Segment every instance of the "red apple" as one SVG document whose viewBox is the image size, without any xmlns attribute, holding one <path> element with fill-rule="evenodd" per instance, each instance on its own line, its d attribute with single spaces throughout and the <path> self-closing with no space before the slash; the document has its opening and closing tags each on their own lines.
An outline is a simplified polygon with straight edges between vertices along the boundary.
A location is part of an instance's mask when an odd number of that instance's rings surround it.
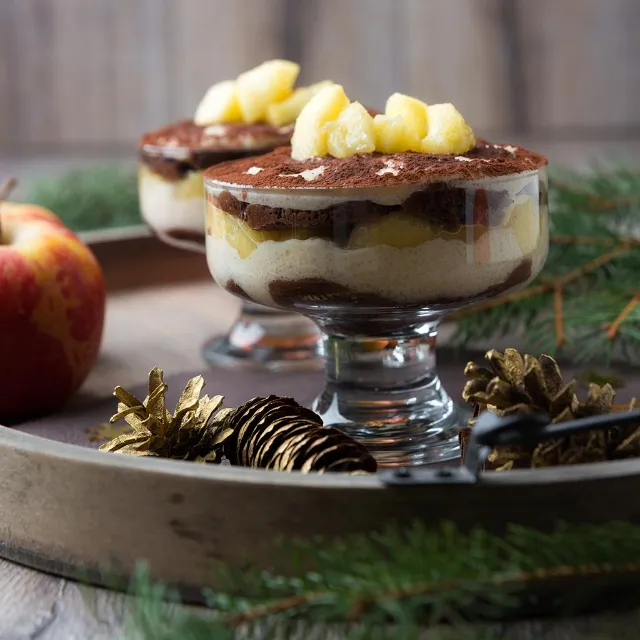
<svg viewBox="0 0 640 640">
<path fill-rule="evenodd" d="M 34 205 L 0 202 L 0 423 L 8 424 L 27 417 L 44 414 L 63 404 L 83 383 L 96 359 L 100 348 L 105 314 L 105 286 L 100 266 L 90 249 L 49 210 Z"/>
</svg>

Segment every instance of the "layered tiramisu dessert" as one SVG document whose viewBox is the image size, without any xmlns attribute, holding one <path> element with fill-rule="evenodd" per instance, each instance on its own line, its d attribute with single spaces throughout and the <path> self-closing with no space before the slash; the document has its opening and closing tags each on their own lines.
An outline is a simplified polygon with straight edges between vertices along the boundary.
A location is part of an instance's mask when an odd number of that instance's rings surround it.
<svg viewBox="0 0 640 640">
<path fill-rule="evenodd" d="M 331 83 L 327 81 L 308 86 L 294 88 L 300 65 L 286 60 L 270 60 L 242 74 L 236 79 L 219 82 L 209 88 L 196 110 L 193 118 L 179 121 L 146 133 L 139 139 L 139 195 L 142 216 L 153 231 L 165 242 L 185 248 L 204 251 L 204 227 L 202 174 L 205 169 L 222 161 L 261 154 L 290 141 L 295 119 L 308 100 L 323 87 Z"/>
<path fill-rule="evenodd" d="M 373 117 L 357 103 L 349 103 L 340 86 L 326 88 L 305 107 L 297 123 L 292 147 L 282 147 L 258 158 L 225 163 L 207 171 L 207 244 L 209 265 L 216 280 L 228 290 L 258 303 L 305 312 L 353 305 L 361 309 L 414 307 L 437 310 L 449 309 L 508 292 L 535 277 L 547 257 L 547 236 L 541 204 L 546 206 L 546 158 L 516 146 L 477 140 L 453 105 L 420 106 L 414 99 L 395 94 L 387 105 L 386 113 Z M 422 109 L 422 122 L 416 123 L 415 110 Z M 311 116 L 321 118 L 308 126 Z"/>
<path fill-rule="evenodd" d="M 139 194 L 142 217 L 163 242 L 180 248 L 205 253 L 205 213 L 203 205 L 203 170 L 222 161 L 259 155 L 290 141 L 295 119 L 307 102 L 323 88 L 334 83 L 325 81 L 307 86 L 295 87 L 300 68 L 298 64 L 285 60 L 270 60 L 241 74 L 235 79 L 218 82 L 209 88 L 191 119 L 182 120 L 143 135 L 139 142 Z M 316 368 L 320 365 L 318 331 L 311 321 L 298 315 L 274 311 L 245 301 L 239 316 L 227 334 L 213 338 L 204 345 L 202 352 L 206 361 L 214 365 L 283 371 Z"/>
<path fill-rule="evenodd" d="M 290 146 L 283 146 L 261 156 L 221 163 L 204 172 L 207 207 L 207 260 L 216 282 L 241 298 L 281 309 L 295 310 L 315 321 L 323 331 L 326 363 L 325 387 L 313 406 L 326 422 L 363 441 L 384 467 L 448 460 L 458 455 L 459 414 L 436 375 L 434 347 L 438 323 L 446 312 L 521 288 L 538 274 L 546 258 L 548 247 L 546 158 L 521 147 L 479 140 L 452 103 L 429 105 L 412 97 L 394 93 L 386 103 L 385 112 L 374 116 L 358 103 L 349 100 L 340 84 L 324 87 L 300 110 Z"/>
</svg>

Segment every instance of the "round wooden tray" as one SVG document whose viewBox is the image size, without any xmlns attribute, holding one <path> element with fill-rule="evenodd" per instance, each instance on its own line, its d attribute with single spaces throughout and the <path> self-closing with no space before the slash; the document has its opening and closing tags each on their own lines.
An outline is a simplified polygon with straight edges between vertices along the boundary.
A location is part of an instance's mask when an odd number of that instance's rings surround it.
<svg viewBox="0 0 640 640">
<path fill-rule="evenodd" d="M 497 532 L 511 522 L 547 528 L 559 520 L 586 522 L 622 520 L 640 523 L 640 511 L 633 496 L 640 487 L 640 460 L 542 470 L 486 473 L 477 485 L 429 484 L 418 486 L 388 486 L 382 476 L 356 476 L 291 474 L 116 455 L 96 451 L 90 428 L 107 421 L 117 405 L 110 393 L 116 384 L 143 383 L 152 365 L 164 367 L 171 401 L 175 401 L 188 377 L 202 372 L 207 382 L 206 392 L 226 394 L 230 407 L 255 395 L 270 393 L 293 396 L 305 403 L 315 394 L 321 374 L 289 375 L 234 373 L 204 369 L 197 349 L 213 330 L 225 330 L 238 307 L 206 280 L 200 257 L 170 251 L 144 235 L 93 246 L 105 269 L 111 301 L 102 358 L 83 390 L 66 409 L 53 416 L 8 428 L 0 426 L 0 522 L 0 556 L 43 570 L 102 583 L 114 574 L 128 575 L 138 561 L 148 560 L 155 578 L 182 587 L 185 593 L 197 594 L 203 585 L 214 585 L 218 561 L 239 565 L 248 558 L 265 567 L 274 565 L 273 542 L 281 536 L 332 536 L 373 531 L 391 523 L 419 519 L 433 526 L 447 519 L 467 528 L 478 524 Z M 156 322 L 169 295 L 183 295 L 185 288 L 196 298 L 191 309 L 206 306 L 219 324 L 189 309 L 174 312 L 174 326 Z M 443 378 L 453 394 L 462 386 L 461 363 L 444 362 Z M 167 340 L 189 321 L 190 334 L 176 339 L 198 342 L 190 352 Z M 135 264 L 123 269 L 122 258 L 133 254 L 143 261 L 150 277 L 147 285 Z M 123 276 L 133 269 L 140 281 L 133 284 Z M 168 274 L 161 289 L 156 288 L 159 273 Z M 138 310 L 131 301 L 145 300 Z M 122 333 L 126 321 L 132 330 Z"/>
</svg>

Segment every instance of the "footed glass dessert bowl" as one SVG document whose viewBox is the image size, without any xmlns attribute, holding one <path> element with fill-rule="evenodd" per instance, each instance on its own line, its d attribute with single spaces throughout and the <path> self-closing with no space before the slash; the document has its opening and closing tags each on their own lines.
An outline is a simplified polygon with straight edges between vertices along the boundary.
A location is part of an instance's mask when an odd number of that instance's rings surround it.
<svg viewBox="0 0 640 640">
<path fill-rule="evenodd" d="M 323 335 L 326 372 L 325 385 L 313 406 L 327 425 L 336 426 L 366 444 L 382 466 L 418 464 L 448 460 L 459 456 L 458 433 L 462 418 L 437 376 L 435 346 L 439 322 L 447 313 L 522 288 L 540 272 L 548 252 L 547 161 L 543 156 L 518 148 L 479 141 L 469 153 L 457 156 L 408 152 L 391 154 L 370 153 L 338 159 L 330 156 L 294 161 L 287 146 L 256 159 L 224 163 L 205 172 L 207 219 L 207 260 L 213 277 L 223 288 L 248 301 L 306 315 L 318 325 Z"/>
<path fill-rule="evenodd" d="M 139 159 L 138 186 L 142 217 L 157 237 L 165 244 L 205 254 L 205 233 L 202 174 L 205 169 L 222 161 L 259 155 L 290 141 L 296 112 L 286 101 L 276 104 L 279 110 L 272 122 L 243 122 L 238 114 L 229 113 L 234 107 L 224 89 L 231 82 L 225 81 L 212 87 L 199 106 L 194 119 L 182 120 L 144 134 L 138 142 Z M 240 314 L 227 334 L 213 338 L 203 346 L 203 356 L 207 362 L 220 366 L 284 371 L 314 369 L 322 366 L 320 336 L 314 324 L 300 315 L 268 308 L 243 300 Z M 257 80 L 273 84 L 273 64 L 267 63 L 257 70 Z M 252 70 L 249 80 L 255 82 L 256 70 Z M 217 122 L 221 118 L 241 121 Z M 281 65 L 287 70 L 290 64 L 285 61 Z"/>
</svg>

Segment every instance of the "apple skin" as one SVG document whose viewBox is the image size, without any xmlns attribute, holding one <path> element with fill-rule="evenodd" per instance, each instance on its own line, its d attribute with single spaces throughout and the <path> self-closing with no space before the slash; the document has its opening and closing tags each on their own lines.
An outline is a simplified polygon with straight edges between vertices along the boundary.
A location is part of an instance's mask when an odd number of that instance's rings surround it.
<svg viewBox="0 0 640 640">
<path fill-rule="evenodd" d="M 100 266 L 90 249 L 51 212 L 39 206 L 7 202 L 0 205 L 0 424 L 10 424 L 26 418 L 45 414 L 64 404 L 83 383 L 97 358 L 101 343 L 105 314 L 105 285 Z"/>
</svg>

